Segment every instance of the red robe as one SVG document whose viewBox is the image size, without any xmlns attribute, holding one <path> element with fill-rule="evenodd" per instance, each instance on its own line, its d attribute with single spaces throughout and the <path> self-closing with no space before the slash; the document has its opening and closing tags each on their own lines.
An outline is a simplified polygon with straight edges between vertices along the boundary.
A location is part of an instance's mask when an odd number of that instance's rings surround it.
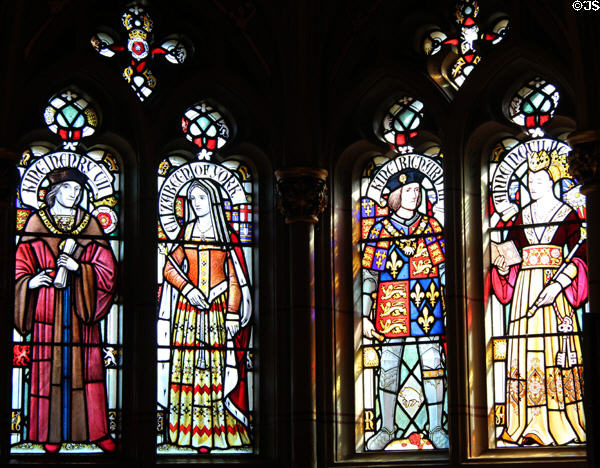
<svg viewBox="0 0 600 468">
<path fill-rule="evenodd" d="M 72 229 L 61 237 L 50 236 L 60 232 L 48 211 L 43 209 L 31 216 L 25 228 L 16 253 L 15 328 L 24 336 L 32 333 L 31 379 L 29 389 L 28 439 L 35 442 L 56 443 L 71 441 L 96 441 L 108 435 L 107 402 L 101 340 L 100 322 L 109 312 L 113 301 L 116 282 L 116 261 L 109 245 L 103 238 L 103 232 L 97 220 L 87 212 L 78 209 Z M 57 272 L 56 261 L 61 252 L 59 246 L 64 237 L 74 237 L 79 244 L 71 256 L 79 262 L 80 268 L 77 272 L 68 272 L 68 280 L 66 289 L 56 289 L 53 285 L 29 290 L 28 285 L 31 278 L 44 269 L 52 269 L 51 277 Z M 68 366 L 63 366 L 63 361 L 68 361 Z M 63 345 L 51 345 L 52 341 Z"/>
</svg>

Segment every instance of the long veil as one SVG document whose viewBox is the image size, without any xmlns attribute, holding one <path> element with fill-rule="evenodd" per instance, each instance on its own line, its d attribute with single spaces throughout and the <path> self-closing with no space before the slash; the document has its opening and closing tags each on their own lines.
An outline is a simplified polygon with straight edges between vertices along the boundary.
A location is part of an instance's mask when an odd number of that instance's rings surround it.
<svg viewBox="0 0 600 468">
<path fill-rule="evenodd" d="M 214 234 L 214 242 L 226 245 L 230 256 L 241 291 L 240 316 L 240 331 L 233 337 L 228 335 L 226 341 L 225 374 L 223 386 L 223 394 L 227 408 L 243 425 L 248 426 L 246 384 L 243 380 L 246 374 L 245 349 L 241 352 L 235 349 L 248 347 L 250 332 L 249 324 L 252 314 L 252 299 L 246 264 L 242 249 L 236 245 L 238 239 L 227 223 L 223 207 L 223 200 L 219 187 L 208 179 L 195 179 L 189 185 L 186 192 L 185 224 L 179 237 L 184 240 L 190 240 L 196 219 L 189 200 L 190 191 L 197 186 L 209 196 L 210 216 Z M 168 408 L 170 371 L 169 367 L 170 361 L 171 332 L 180 292 L 164 279 L 163 280 L 159 298 L 157 336 L 159 347 L 159 366 L 162 366 L 158 386 L 158 402 Z M 177 247 L 179 243 L 165 243 L 160 250 L 167 262 L 168 258 Z M 180 266 L 185 274 L 188 269 L 185 264 Z M 160 357 L 162 345 L 165 349 L 164 355 Z"/>
</svg>

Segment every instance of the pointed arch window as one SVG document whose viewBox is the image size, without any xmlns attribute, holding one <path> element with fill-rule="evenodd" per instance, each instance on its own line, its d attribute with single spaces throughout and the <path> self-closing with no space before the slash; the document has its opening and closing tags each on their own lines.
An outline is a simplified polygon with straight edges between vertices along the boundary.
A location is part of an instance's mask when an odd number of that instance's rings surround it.
<svg viewBox="0 0 600 468">
<path fill-rule="evenodd" d="M 372 157 L 364 165 L 360 179 L 359 221 L 355 226 L 361 260 L 358 287 L 360 309 L 356 312 L 361 334 L 356 343 L 361 363 L 356 369 L 356 413 L 361 421 L 356 430 L 357 452 L 429 450 L 448 449 L 448 423 L 446 389 L 445 311 L 444 183 L 439 146 L 430 144 L 425 151 L 418 152 L 408 143 L 417 137 L 423 118 L 423 103 L 409 96 L 404 96 L 396 101 L 387 111 L 380 128 L 381 139 L 391 146 L 392 154 Z"/>
<path fill-rule="evenodd" d="M 123 253 L 121 218 L 121 164 L 118 156 L 105 147 L 86 148 L 81 141 L 94 133 L 99 124 L 99 110 L 81 91 L 69 88 L 51 97 L 44 112 L 45 123 L 63 142 L 56 150 L 48 143 L 34 143 L 24 151 L 18 164 L 19 182 L 16 203 L 16 246 L 11 423 L 11 454 L 62 453 L 98 453 L 117 451 L 120 432 L 122 382 L 122 303 L 118 293 L 120 263 Z"/>
<path fill-rule="evenodd" d="M 198 148 L 197 158 L 191 160 L 180 154 L 173 154 L 163 160 L 158 167 L 159 215 L 158 238 L 158 274 L 159 296 L 157 329 L 158 335 L 158 419 L 157 454 L 253 453 L 254 387 L 253 358 L 256 352 L 253 335 L 253 275 L 255 271 L 254 208 L 253 196 L 255 189 L 252 173 L 241 159 L 222 159 L 215 153 L 231 139 L 231 126 L 213 104 L 203 101 L 186 110 L 182 119 L 183 132 Z"/>
<path fill-rule="evenodd" d="M 488 364 L 488 407 L 494 418 L 489 427 L 491 447 L 560 446 L 580 446 L 586 442 L 583 402 L 583 372 L 581 342 L 582 317 L 587 308 L 586 222 L 585 197 L 580 193 L 581 184 L 570 174 L 567 159 L 570 148 L 563 142 L 546 135 L 542 127 L 553 118 L 560 96 L 555 86 L 539 77 L 520 88 L 509 105 L 509 119 L 524 128 L 529 136 L 523 140 L 507 139 L 500 142 L 491 156 L 487 165 L 486 210 L 484 234 L 485 256 L 488 278 L 486 282 L 486 340 L 494 356 Z"/>
</svg>

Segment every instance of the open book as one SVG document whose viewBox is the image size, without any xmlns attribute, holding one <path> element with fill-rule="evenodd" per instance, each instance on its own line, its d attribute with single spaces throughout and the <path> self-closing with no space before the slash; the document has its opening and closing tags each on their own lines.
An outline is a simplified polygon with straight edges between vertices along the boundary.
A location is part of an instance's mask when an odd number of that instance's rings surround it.
<svg viewBox="0 0 600 468">
<path fill-rule="evenodd" d="M 502 255 L 506 262 L 507 266 L 511 266 L 522 263 L 522 259 L 513 241 L 508 241 L 501 243 L 491 242 L 491 259 L 492 265 L 498 256 Z"/>
</svg>

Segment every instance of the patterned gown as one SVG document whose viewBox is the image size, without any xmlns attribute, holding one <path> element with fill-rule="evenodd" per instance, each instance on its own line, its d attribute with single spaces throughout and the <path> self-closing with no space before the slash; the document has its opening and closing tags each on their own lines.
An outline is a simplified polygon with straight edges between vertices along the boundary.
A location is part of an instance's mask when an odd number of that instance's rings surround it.
<svg viewBox="0 0 600 468">
<path fill-rule="evenodd" d="M 231 249 L 206 243 L 191 243 L 182 244 L 172 253 L 176 265 L 168 261 L 165 266 L 164 278 L 180 292 L 173 323 L 169 411 L 169 439 L 173 444 L 199 449 L 204 451 L 249 445 L 247 410 L 247 401 L 244 358 L 245 351 L 235 348 L 246 348 L 248 341 L 248 328 L 242 328 L 232 339 L 228 339 L 225 324 L 226 317 L 239 319 L 241 292 L 234 262 L 235 252 Z M 190 304 L 186 296 L 193 287 L 197 287 L 208 300 L 210 307 L 206 310 Z M 233 391 L 227 389 L 229 381 L 235 382 Z"/>
<path fill-rule="evenodd" d="M 510 444 L 535 443 L 541 445 L 563 445 L 569 442 L 585 442 L 585 423 L 582 398 L 583 376 L 581 345 L 578 335 L 579 328 L 574 310 L 585 302 L 587 295 L 587 268 L 585 262 L 585 243 L 581 244 L 563 274 L 569 277 L 570 284 L 558 295 L 553 304 L 539 308 L 533 315 L 529 312 L 541 292 L 564 262 L 564 258 L 576 245 L 580 235 L 580 221 L 568 205 L 561 204 L 548 222 L 559 224 L 530 228 L 511 229 L 507 239 L 513 241 L 521 253 L 522 263 L 511 267 L 508 275 L 501 275 L 495 267 L 492 271 L 492 284 L 497 297 L 504 304 L 511 304 L 508 326 L 506 404 L 506 427 L 501 438 Z M 535 214 L 530 204 L 515 221 L 516 226 L 535 224 Z M 561 352 L 566 352 L 564 365 L 557 360 Z"/>
</svg>

